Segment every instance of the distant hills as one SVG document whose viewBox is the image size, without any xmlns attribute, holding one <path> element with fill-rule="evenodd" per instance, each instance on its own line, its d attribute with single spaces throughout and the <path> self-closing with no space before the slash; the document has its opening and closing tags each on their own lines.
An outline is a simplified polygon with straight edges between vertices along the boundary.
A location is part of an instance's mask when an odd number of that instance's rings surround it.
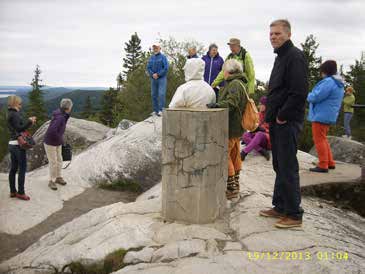
<svg viewBox="0 0 365 274">
<path fill-rule="evenodd" d="M 100 104 L 101 98 L 105 90 L 108 90 L 108 88 L 96 87 L 51 87 L 47 86 L 43 88 L 43 95 L 46 102 L 46 106 L 49 116 L 52 112 L 52 111 L 58 108 L 60 103 L 61 99 L 65 98 L 69 98 L 74 102 L 73 113 L 77 116 L 82 112 L 87 98 L 89 96 L 91 100 L 91 104 L 96 112 L 100 108 Z M 31 90 L 31 87 L 23 86 L 0 86 L 0 108 L 7 105 L 7 96 L 14 94 L 21 97 L 23 101 L 24 106 L 26 107 L 28 100 L 28 94 Z"/>
</svg>

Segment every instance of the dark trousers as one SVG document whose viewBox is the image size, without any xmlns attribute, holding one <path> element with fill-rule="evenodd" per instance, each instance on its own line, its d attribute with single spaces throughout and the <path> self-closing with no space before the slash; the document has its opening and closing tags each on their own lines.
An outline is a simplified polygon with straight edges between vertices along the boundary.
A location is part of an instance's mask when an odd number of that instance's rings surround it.
<svg viewBox="0 0 365 274">
<path fill-rule="evenodd" d="M 20 148 L 19 146 L 15 145 L 9 145 L 9 149 L 11 160 L 11 166 L 9 174 L 9 178 L 10 192 L 13 193 L 17 192 L 20 194 L 25 194 L 24 187 L 26 170 L 27 168 L 26 154 L 26 150 Z M 16 189 L 16 174 L 18 171 L 18 192 Z"/>
<path fill-rule="evenodd" d="M 287 216 L 296 219 L 301 219 L 304 211 L 300 206 L 301 200 L 299 170 L 299 166 L 297 158 L 297 142 L 299 134 L 302 129 L 302 124 L 295 122 L 288 122 L 282 125 L 273 122 L 270 126 L 270 135 L 272 146 L 273 166 L 276 176 L 272 203 L 276 211 L 283 213 Z"/>
</svg>

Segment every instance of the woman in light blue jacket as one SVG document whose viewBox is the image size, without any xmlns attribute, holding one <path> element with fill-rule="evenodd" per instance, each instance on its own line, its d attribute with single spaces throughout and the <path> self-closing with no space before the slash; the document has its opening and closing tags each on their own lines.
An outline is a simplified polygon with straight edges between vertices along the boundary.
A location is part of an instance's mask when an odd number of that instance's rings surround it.
<svg viewBox="0 0 365 274">
<path fill-rule="evenodd" d="M 310 171 L 315 172 L 327 173 L 329 169 L 335 169 L 335 165 L 330 146 L 327 139 L 327 135 L 331 124 L 335 124 L 340 110 L 344 93 L 344 85 L 341 78 L 337 75 L 337 64 L 334 60 L 329 60 L 320 65 L 320 72 L 323 79 L 318 83 L 308 95 L 307 100 L 310 104 L 308 119 L 312 124 L 313 140 L 318 154 L 319 162 L 315 168 L 311 168 Z"/>
</svg>

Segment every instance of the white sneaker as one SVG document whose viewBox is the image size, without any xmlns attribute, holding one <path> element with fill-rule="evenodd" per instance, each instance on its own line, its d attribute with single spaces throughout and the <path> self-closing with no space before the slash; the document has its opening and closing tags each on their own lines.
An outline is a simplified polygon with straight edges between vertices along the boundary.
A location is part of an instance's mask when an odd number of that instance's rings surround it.
<svg viewBox="0 0 365 274">
<path fill-rule="evenodd" d="M 346 139 L 350 138 L 346 135 L 342 135 L 341 137 Z"/>
</svg>

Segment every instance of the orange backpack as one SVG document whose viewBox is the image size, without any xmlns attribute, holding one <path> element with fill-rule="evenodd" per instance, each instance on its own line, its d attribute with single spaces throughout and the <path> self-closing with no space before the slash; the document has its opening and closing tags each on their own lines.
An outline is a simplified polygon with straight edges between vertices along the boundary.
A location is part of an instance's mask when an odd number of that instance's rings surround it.
<svg viewBox="0 0 365 274">
<path fill-rule="evenodd" d="M 246 90 L 246 87 L 240 82 L 241 85 L 244 89 L 244 91 L 246 95 L 247 101 L 246 106 L 244 112 L 242 116 L 241 125 L 244 129 L 251 132 L 256 130 L 259 125 L 259 115 L 258 110 L 255 103 L 253 99 L 250 98 Z"/>
</svg>

